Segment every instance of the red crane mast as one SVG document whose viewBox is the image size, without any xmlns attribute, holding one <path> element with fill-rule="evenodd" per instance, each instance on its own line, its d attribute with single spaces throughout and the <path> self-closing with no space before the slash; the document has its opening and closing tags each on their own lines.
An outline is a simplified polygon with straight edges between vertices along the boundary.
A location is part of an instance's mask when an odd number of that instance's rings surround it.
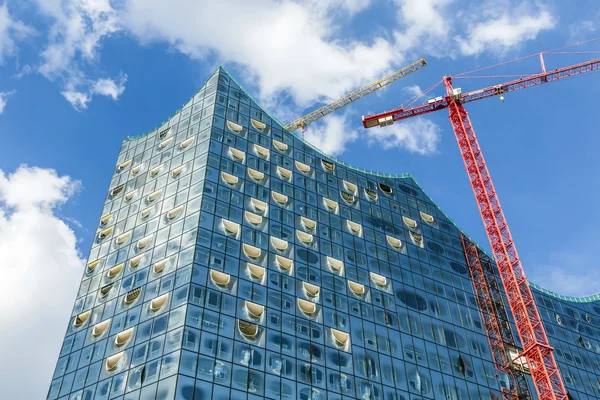
<svg viewBox="0 0 600 400">
<path fill-rule="evenodd" d="M 465 103 L 487 98 L 578 75 L 600 69 L 600 58 L 547 72 L 544 65 L 542 54 L 539 54 L 543 72 L 515 80 L 465 93 L 453 87 L 451 76 L 443 77 L 447 96 L 431 100 L 426 104 L 406 109 L 401 108 L 375 115 L 363 117 L 363 124 L 365 128 L 390 125 L 397 121 L 425 114 L 442 109 L 448 109 L 450 120 L 478 206 L 508 300 L 517 328 L 523 349 L 522 354 L 517 359 L 525 357 L 539 400 L 567 400 L 567 394 L 537 308 L 494 186 L 468 114 L 463 105 Z"/>
</svg>

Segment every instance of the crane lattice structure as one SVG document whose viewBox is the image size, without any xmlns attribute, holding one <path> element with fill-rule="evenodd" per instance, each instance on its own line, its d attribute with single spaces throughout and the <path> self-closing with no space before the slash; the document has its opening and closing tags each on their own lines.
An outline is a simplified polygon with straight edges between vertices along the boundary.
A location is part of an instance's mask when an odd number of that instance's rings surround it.
<svg viewBox="0 0 600 400">
<path fill-rule="evenodd" d="M 550 345 L 506 220 L 469 116 L 462 104 L 495 96 L 502 96 L 507 93 L 590 72 L 600 69 L 600 58 L 551 71 L 546 70 L 541 52 L 540 57 L 542 72 L 519 79 L 465 93 L 453 86 L 451 76 L 443 77 L 447 95 L 442 98 L 432 99 L 428 103 L 407 109 L 401 108 L 375 115 L 363 117 L 363 126 L 367 128 L 390 125 L 398 121 L 443 109 L 448 109 L 451 123 L 478 206 L 508 300 L 524 351 L 513 360 L 517 364 L 525 365 L 531 374 L 539 400 L 567 400 L 567 394 Z"/>
<path fill-rule="evenodd" d="M 303 129 L 309 124 L 318 120 L 327 115 L 376 91 L 414 72 L 427 65 L 426 60 L 423 58 L 410 64 L 379 80 L 354 91 L 341 98 L 289 123 L 284 128 L 291 132 L 301 128 Z"/>
</svg>

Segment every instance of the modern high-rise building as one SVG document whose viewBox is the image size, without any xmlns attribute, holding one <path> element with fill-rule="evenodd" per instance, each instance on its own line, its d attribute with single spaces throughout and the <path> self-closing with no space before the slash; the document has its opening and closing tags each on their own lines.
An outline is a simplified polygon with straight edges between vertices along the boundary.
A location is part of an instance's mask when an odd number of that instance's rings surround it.
<svg viewBox="0 0 600 400">
<path fill-rule="evenodd" d="M 181 399 L 419 400 L 424 399 L 473 400 L 537 398 L 526 361 L 515 358 L 522 350 L 495 263 L 454 224 L 409 175 L 378 174 L 353 167 L 324 154 L 288 131 L 265 111 L 222 69 L 218 69 L 188 103 L 154 131 L 123 141 L 47 399 L 120 399 L 124 400 Z M 600 297 L 567 298 L 532 285 L 534 295 L 570 398 L 580 400 L 600 399 Z"/>
</svg>

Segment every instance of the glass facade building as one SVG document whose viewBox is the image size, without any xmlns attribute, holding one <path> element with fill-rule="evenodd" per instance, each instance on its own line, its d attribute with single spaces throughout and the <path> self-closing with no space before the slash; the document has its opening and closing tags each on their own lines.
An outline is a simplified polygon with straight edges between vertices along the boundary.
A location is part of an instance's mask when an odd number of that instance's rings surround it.
<svg viewBox="0 0 600 400">
<path fill-rule="evenodd" d="M 512 377 L 496 368 L 463 245 L 471 242 L 408 175 L 384 175 L 355 168 L 321 153 L 269 116 L 221 67 L 183 108 L 155 130 L 123 142 L 47 399 L 111 399 L 134 400 L 165 399 L 362 399 L 366 400 L 477 399 L 503 399 L 502 389 L 519 387 L 520 398 L 537 398 L 526 365 L 515 363 Z M 600 304 L 598 298 L 566 298 L 536 287 L 532 288 L 571 399 L 600 399 Z M 495 308 L 507 349 L 519 349 L 519 341 L 494 264 L 483 251 L 477 250 L 489 286 L 496 291 Z"/>
</svg>

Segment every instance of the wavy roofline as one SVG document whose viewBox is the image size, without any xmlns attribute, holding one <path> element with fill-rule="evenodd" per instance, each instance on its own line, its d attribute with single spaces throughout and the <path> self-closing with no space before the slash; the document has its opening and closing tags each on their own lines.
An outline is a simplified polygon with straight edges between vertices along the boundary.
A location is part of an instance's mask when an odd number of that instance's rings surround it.
<svg viewBox="0 0 600 400">
<path fill-rule="evenodd" d="M 588 296 L 583 296 L 579 297 L 562 295 L 540 286 L 528 280 L 530 287 L 540 292 L 560 300 L 578 303 L 590 303 L 600 301 L 600 293 Z M 494 256 L 491 255 L 463 230 L 459 227 L 453 219 L 446 214 L 443 210 L 427 193 L 422 186 L 418 184 L 414 177 L 411 177 L 416 185 L 419 187 L 424 194 L 451 223 L 464 235 L 477 246 L 479 250 L 486 254 L 490 259 L 495 261 Z"/>
<path fill-rule="evenodd" d="M 396 179 L 412 179 L 415 184 L 419 187 L 424 194 L 451 223 L 493 261 L 494 257 L 490 254 L 457 225 L 453 219 L 449 217 L 437 203 L 433 200 L 416 180 L 413 176 L 407 173 L 399 174 L 392 174 L 369 170 L 349 164 L 335 157 L 328 155 L 316 147 L 294 132 L 284 128 L 285 125 L 268 111 L 261 107 L 261 108 L 269 117 L 280 125 L 286 131 L 302 141 L 306 145 L 322 156 L 326 157 L 341 165 L 359 172 L 375 176 Z M 215 74 L 221 71 L 227 75 L 242 91 L 247 96 L 255 103 L 260 104 L 254 98 L 223 66 L 219 66 L 209 77 L 199 89 L 178 109 L 167 118 L 155 127 L 142 134 L 135 136 L 129 136 L 123 141 L 130 141 L 139 139 L 155 131 L 167 122 L 184 108 L 208 82 Z M 560 300 L 577 303 L 590 303 L 600 301 L 600 293 L 588 296 L 577 297 L 573 296 L 565 296 L 544 288 L 528 280 L 530 287 L 544 294 Z"/>
</svg>

